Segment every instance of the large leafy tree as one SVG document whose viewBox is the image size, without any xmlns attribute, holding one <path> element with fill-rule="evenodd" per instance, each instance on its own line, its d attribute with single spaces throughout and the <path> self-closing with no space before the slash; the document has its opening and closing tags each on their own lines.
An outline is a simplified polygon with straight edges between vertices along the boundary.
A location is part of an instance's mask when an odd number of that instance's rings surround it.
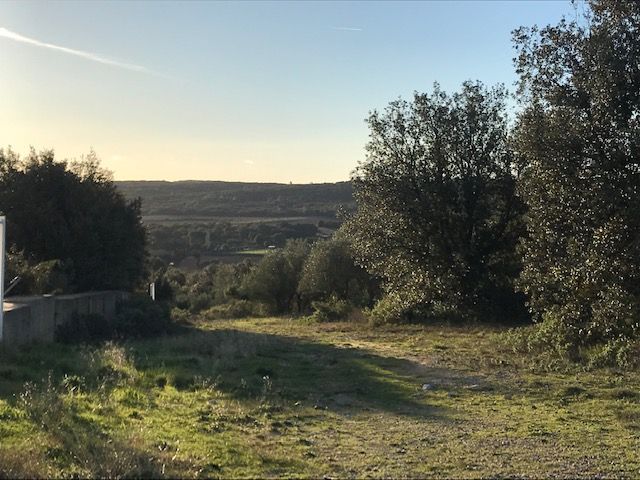
<svg viewBox="0 0 640 480">
<path fill-rule="evenodd" d="M 52 151 L 32 152 L 22 160 L 14 152 L 0 150 L 0 210 L 7 218 L 7 244 L 24 255 L 26 261 L 32 264 L 55 261 L 66 277 L 66 289 L 73 291 L 83 291 L 99 289 L 131 289 L 144 277 L 145 231 L 141 223 L 140 200 L 127 201 L 117 190 L 108 173 L 99 167 L 95 154 L 91 154 L 81 162 L 70 163 L 56 160 Z"/>
<path fill-rule="evenodd" d="M 375 282 L 365 270 L 355 263 L 349 242 L 339 234 L 328 240 L 319 241 L 314 244 L 305 262 L 298 287 L 298 291 L 309 300 L 325 300 L 331 297 L 350 302 L 357 305 L 366 305 L 370 300 L 375 287 Z"/>
<path fill-rule="evenodd" d="M 522 313 L 522 300 L 514 291 L 513 283 L 519 272 L 519 262 L 514 248 L 521 231 L 522 206 L 514 192 L 518 167 L 509 146 L 508 129 L 505 107 L 506 93 L 502 87 L 486 88 L 480 83 L 465 82 L 459 93 L 449 95 L 436 86 L 431 94 L 415 93 L 413 101 L 395 100 L 382 112 L 373 111 L 368 118 L 370 133 L 366 160 L 359 165 L 353 177 L 357 211 L 345 224 L 344 230 L 358 259 L 370 273 L 384 280 L 387 296 L 380 305 L 380 312 L 391 319 L 412 313 L 428 314 L 452 312 L 475 315 Z"/>
<path fill-rule="evenodd" d="M 530 164 L 522 178 L 521 191 L 529 207 L 527 226 L 528 234 L 523 244 L 524 270 L 521 283 L 530 298 L 530 305 L 537 317 L 545 320 L 546 330 L 556 336 L 556 345 L 569 352 L 578 353 L 581 346 L 623 339 L 638 333 L 640 314 L 640 2 L 593 0 L 584 22 L 563 22 L 540 30 L 523 28 L 513 32 L 518 54 L 516 63 L 520 79 L 519 91 L 524 107 L 518 121 L 517 148 Z"/>
<path fill-rule="evenodd" d="M 310 246 L 306 240 L 292 239 L 287 241 L 285 247 L 268 253 L 262 258 L 260 262 L 246 277 L 240 290 L 247 298 L 261 302 L 269 306 L 273 313 L 284 313 L 301 309 L 301 295 L 297 289 L 306 259 L 309 253 Z"/>
</svg>

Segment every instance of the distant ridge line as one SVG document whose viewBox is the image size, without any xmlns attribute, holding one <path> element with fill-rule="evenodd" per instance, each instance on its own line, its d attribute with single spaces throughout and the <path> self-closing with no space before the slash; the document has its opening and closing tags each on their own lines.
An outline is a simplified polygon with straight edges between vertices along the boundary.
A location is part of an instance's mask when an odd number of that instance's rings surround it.
<svg viewBox="0 0 640 480">
<path fill-rule="evenodd" d="M 351 181 L 330 183 L 308 184 L 295 184 L 244 182 L 234 182 L 210 180 L 190 180 L 168 181 L 140 180 L 138 181 L 119 181 L 115 182 L 118 189 L 129 199 L 142 198 L 142 214 L 147 217 L 160 215 L 194 217 L 335 217 L 340 209 L 351 210 L 355 207 Z"/>
</svg>

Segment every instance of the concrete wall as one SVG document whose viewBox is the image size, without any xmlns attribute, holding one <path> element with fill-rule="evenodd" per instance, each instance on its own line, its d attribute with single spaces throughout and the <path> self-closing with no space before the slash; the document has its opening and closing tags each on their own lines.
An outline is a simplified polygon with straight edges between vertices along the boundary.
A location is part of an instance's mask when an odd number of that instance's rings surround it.
<svg viewBox="0 0 640 480">
<path fill-rule="evenodd" d="M 114 317 L 116 309 L 116 303 L 129 297 L 126 292 L 114 291 L 103 291 L 69 295 L 20 296 L 5 298 L 2 344 L 8 346 L 16 346 L 36 342 L 53 342 L 56 328 L 70 320 L 74 313 L 85 314 L 99 314 L 110 320 Z"/>
</svg>

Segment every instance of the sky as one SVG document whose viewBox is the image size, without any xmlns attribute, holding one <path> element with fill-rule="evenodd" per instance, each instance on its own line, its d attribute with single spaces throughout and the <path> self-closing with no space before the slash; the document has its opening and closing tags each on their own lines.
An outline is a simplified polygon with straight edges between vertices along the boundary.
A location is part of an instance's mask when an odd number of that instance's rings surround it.
<svg viewBox="0 0 640 480">
<path fill-rule="evenodd" d="M 488 84 L 503 83 L 512 91 L 515 78 L 510 31 L 521 25 L 556 23 L 564 15 L 573 19 L 576 12 L 569 1 L 534 1 L 316 2 L 168 2 L 118 1 L 114 2 L 4 1 L 0 3 L 0 146 L 25 154 L 32 145 L 36 150 L 54 149 L 58 158 L 78 159 L 92 149 L 117 180 L 211 180 L 312 183 L 347 180 L 359 161 L 363 160 L 368 131 L 364 120 L 370 110 L 379 109 L 398 97 L 409 98 L 415 91 L 428 92 L 436 80 L 446 91 L 455 91 L 467 78 Z"/>
</svg>

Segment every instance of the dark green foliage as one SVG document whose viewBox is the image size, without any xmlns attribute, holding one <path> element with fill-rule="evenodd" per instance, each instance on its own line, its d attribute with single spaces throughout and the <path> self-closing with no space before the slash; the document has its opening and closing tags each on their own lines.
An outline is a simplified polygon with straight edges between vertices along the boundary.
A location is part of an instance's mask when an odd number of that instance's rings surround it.
<svg viewBox="0 0 640 480">
<path fill-rule="evenodd" d="M 235 223 L 228 221 L 204 222 L 195 220 L 191 223 L 184 217 L 178 222 L 165 224 L 151 219 L 146 219 L 149 233 L 149 246 L 151 253 L 161 257 L 167 261 L 178 262 L 188 256 L 198 256 L 206 258 L 214 258 L 220 255 L 235 253 L 241 253 L 246 249 L 261 249 L 270 246 L 283 247 L 287 239 L 311 239 L 317 237 L 318 227 L 313 223 L 292 223 L 281 221 L 265 222 L 250 222 L 242 221 Z"/>
<path fill-rule="evenodd" d="M 267 312 L 263 305 L 257 303 L 249 300 L 244 299 L 238 300 L 234 299 L 224 304 L 214 306 L 201 313 L 206 320 L 228 319 L 265 316 Z"/>
<path fill-rule="evenodd" d="M 225 264 L 215 263 L 195 272 L 185 273 L 175 267 L 162 268 L 153 276 L 156 280 L 156 291 L 158 295 L 158 285 L 162 286 L 163 298 L 169 298 L 180 309 L 194 313 L 198 313 L 208 308 L 240 299 L 241 295 L 240 288 L 243 282 L 253 267 L 248 261 L 234 264 Z"/>
<path fill-rule="evenodd" d="M 353 304 L 346 300 L 341 299 L 334 295 L 333 295 L 323 300 L 317 300 L 312 302 L 313 313 L 311 317 L 313 320 L 321 322 L 327 322 L 343 320 L 349 315 L 353 309 Z"/>
<path fill-rule="evenodd" d="M 153 337 L 171 331 L 172 323 L 167 305 L 159 302 L 153 302 L 149 297 L 142 295 L 135 295 L 128 299 L 118 304 L 115 319 L 108 320 L 99 314 L 76 314 L 67 322 L 59 326 L 56 331 L 56 341 L 64 343 L 96 342 L 113 339 Z"/>
<path fill-rule="evenodd" d="M 574 359 L 581 359 L 590 345 L 611 344 L 597 355 L 603 360 L 626 356 L 629 338 L 637 337 L 640 332 L 640 65 L 640 3 L 595 0 L 590 2 L 591 17 L 585 27 L 565 21 L 541 30 L 522 28 L 514 32 L 521 97 L 524 107 L 517 124 L 517 148 L 529 166 L 523 175 L 520 190 L 529 207 L 526 236 L 523 243 L 524 269 L 520 284 L 529 297 L 532 311 L 544 323 L 538 334 L 540 341 Z"/>
<path fill-rule="evenodd" d="M 79 314 L 75 313 L 69 321 L 58 326 L 55 333 L 56 341 L 63 343 L 71 344 L 85 342 L 97 342 L 115 337 L 115 329 L 113 323 L 106 320 L 102 315 L 96 314 Z"/>
<path fill-rule="evenodd" d="M 521 266 L 514 248 L 521 232 L 522 206 L 514 192 L 518 166 L 509 145 L 505 106 L 506 92 L 500 86 L 489 90 L 478 83 L 466 82 L 460 93 L 449 96 L 436 85 L 432 94 L 416 94 L 411 102 L 399 100 L 390 103 L 383 113 L 373 112 L 368 119 L 370 134 L 367 159 L 360 164 L 352 178 L 358 210 L 346 223 L 344 230 L 359 261 L 370 273 L 383 279 L 388 296 L 384 308 L 389 320 L 415 315 L 419 316 L 451 313 L 511 320 L 523 313 L 523 300 L 514 290 L 513 284 Z"/>
<path fill-rule="evenodd" d="M 158 335 L 169 332 L 171 328 L 171 321 L 169 309 L 167 305 L 160 302 L 155 302 L 145 295 L 133 295 L 131 298 L 123 302 L 118 305 L 114 323 L 114 329 L 117 337 L 124 338 L 139 338 Z"/>
<path fill-rule="evenodd" d="M 34 150 L 22 161 L 13 152 L 0 150 L 0 209 L 7 218 L 7 244 L 22 252 L 29 266 L 57 260 L 58 266 L 68 281 L 68 290 L 79 291 L 106 289 L 132 289 L 144 276 L 145 232 L 140 220 L 140 204 L 138 200 L 126 201 L 116 189 L 108 173 L 101 169 L 95 155 L 91 154 L 82 162 L 69 163 L 55 160 L 53 152 L 47 151 L 37 154 Z"/>
<path fill-rule="evenodd" d="M 301 240 L 289 240 L 284 248 L 268 253 L 246 278 L 242 287 L 242 291 L 247 298 L 269 305 L 273 313 L 285 313 L 291 311 L 301 311 L 301 299 L 298 288 L 304 265 L 310 249 L 308 242 Z"/>
<path fill-rule="evenodd" d="M 58 260 L 50 260 L 37 263 L 29 262 L 24 253 L 16 251 L 15 248 L 10 248 L 6 255 L 6 259 L 5 284 L 8 286 L 12 279 L 19 277 L 19 281 L 14 286 L 10 292 L 10 295 L 19 295 L 28 294 L 33 292 L 44 293 L 61 293 L 68 290 L 68 277 L 65 273 L 62 263 Z"/>
<path fill-rule="evenodd" d="M 371 300 L 376 286 L 375 282 L 365 270 L 356 264 L 348 240 L 340 236 L 324 241 L 319 241 L 314 244 L 305 263 L 299 285 L 298 290 L 305 298 L 312 300 L 325 300 L 332 296 L 340 300 L 344 300 L 358 306 L 367 306 Z"/>
</svg>

